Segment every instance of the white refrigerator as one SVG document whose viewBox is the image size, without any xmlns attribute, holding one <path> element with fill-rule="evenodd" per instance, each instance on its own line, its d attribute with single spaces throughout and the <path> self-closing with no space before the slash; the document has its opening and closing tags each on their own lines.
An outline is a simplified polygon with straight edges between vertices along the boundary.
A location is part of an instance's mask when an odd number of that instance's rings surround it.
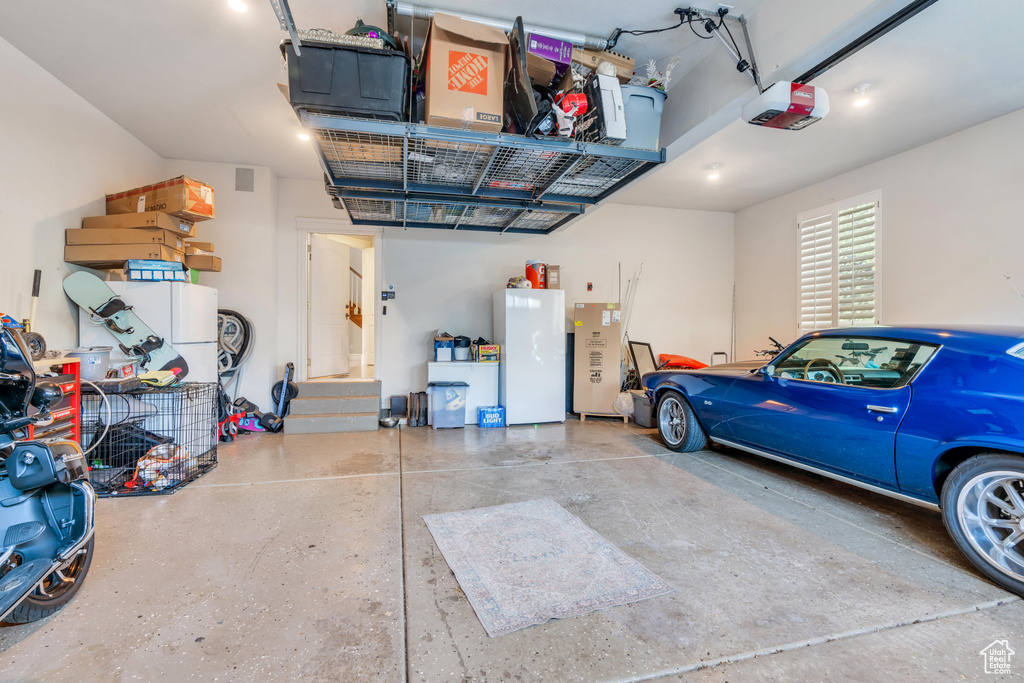
<svg viewBox="0 0 1024 683">
<path fill-rule="evenodd" d="M 189 371 L 185 381 L 200 382 L 218 382 L 217 312 L 218 302 L 216 289 L 182 282 L 124 282 L 112 281 L 105 283 L 128 304 L 134 307 L 134 312 L 159 336 L 172 346 L 188 363 Z M 112 346 L 111 361 L 128 359 L 118 348 L 118 342 L 104 327 L 91 321 L 88 314 L 79 307 L 79 342 L 81 346 Z"/>
<path fill-rule="evenodd" d="M 504 289 L 494 293 L 494 342 L 500 345 L 499 382 L 499 403 L 505 407 L 507 424 L 531 424 L 549 422 L 564 422 L 566 415 L 566 375 L 565 296 L 563 290 Z"/>
</svg>

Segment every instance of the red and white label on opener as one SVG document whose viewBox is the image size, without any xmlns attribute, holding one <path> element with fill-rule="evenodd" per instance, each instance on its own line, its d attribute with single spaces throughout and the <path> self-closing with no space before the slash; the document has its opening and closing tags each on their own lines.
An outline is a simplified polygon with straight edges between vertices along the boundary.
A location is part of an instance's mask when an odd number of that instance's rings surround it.
<svg viewBox="0 0 1024 683">
<path fill-rule="evenodd" d="M 815 104 L 815 100 L 814 87 L 802 84 L 791 83 L 791 103 L 787 111 L 793 113 L 797 113 L 806 115 L 810 115 L 814 108 Z"/>
<path fill-rule="evenodd" d="M 814 86 L 791 83 L 791 103 L 785 112 L 777 115 L 763 124 L 765 127 L 783 129 L 811 114 L 815 106 Z"/>
</svg>

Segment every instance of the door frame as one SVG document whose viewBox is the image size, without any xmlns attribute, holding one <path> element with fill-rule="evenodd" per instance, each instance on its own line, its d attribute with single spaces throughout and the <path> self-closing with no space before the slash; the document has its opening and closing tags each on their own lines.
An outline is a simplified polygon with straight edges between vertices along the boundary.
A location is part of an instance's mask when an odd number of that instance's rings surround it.
<svg viewBox="0 0 1024 683">
<path fill-rule="evenodd" d="M 299 361 L 296 366 L 297 381 L 308 381 L 308 299 L 310 235 L 314 233 L 347 235 L 372 238 L 374 249 L 374 273 L 373 292 L 382 291 L 383 257 L 383 228 L 378 226 L 355 226 L 344 220 L 298 217 L 296 221 L 296 232 L 297 286 L 296 309 L 298 313 L 295 356 Z M 383 332 L 382 302 L 378 296 L 374 296 L 374 367 L 373 379 L 379 381 L 382 375 L 382 355 L 379 351 L 381 347 Z"/>
</svg>

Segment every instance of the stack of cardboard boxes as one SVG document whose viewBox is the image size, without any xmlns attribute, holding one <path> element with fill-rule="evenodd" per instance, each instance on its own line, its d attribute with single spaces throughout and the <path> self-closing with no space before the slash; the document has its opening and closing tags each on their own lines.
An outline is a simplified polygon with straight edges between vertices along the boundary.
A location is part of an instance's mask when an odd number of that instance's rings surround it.
<svg viewBox="0 0 1024 683">
<path fill-rule="evenodd" d="M 81 229 L 66 229 L 65 261 L 98 269 L 122 269 L 131 261 L 131 273 L 149 273 L 141 279 L 181 279 L 180 273 L 186 268 L 198 271 L 221 271 L 220 259 L 212 255 L 214 244 L 196 241 L 196 222 L 212 219 L 214 215 L 213 187 L 184 176 L 180 176 L 163 182 L 106 196 L 106 216 L 84 217 Z M 154 262 L 140 265 L 147 267 L 136 268 L 138 261 Z"/>
</svg>

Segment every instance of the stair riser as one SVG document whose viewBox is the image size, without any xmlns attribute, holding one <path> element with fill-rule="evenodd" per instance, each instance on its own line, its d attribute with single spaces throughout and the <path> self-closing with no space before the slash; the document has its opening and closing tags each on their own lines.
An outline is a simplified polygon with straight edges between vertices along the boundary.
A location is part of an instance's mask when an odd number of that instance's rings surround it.
<svg viewBox="0 0 1024 683">
<path fill-rule="evenodd" d="M 380 407 L 380 398 L 375 396 L 366 396 L 362 397 L 348 397 L 300 398 L 292 400 L 290 404 L 290 414 L 298 416 L 313 416 L 328 413 L 363 413 L 379 411 Z"/>
<path fill-rule="evenodd" d="M 379 425 L 377 416 L 360 416 L 304 417 L 290 416 L 286 418 L 284 430 L 285 434 L 334 433 L 339 432 L 376 431 Z"/>
<path fill-rule="evenodd" d="M 381 388 L 380 382 L 375 381 L 357 382 L 303 382 L 298 384 L 299 391 L 298 396 L 302 398 L 329 398 L 352 397 L 363 397 L 371 395 L 380 396 Z"/>
</svg>

